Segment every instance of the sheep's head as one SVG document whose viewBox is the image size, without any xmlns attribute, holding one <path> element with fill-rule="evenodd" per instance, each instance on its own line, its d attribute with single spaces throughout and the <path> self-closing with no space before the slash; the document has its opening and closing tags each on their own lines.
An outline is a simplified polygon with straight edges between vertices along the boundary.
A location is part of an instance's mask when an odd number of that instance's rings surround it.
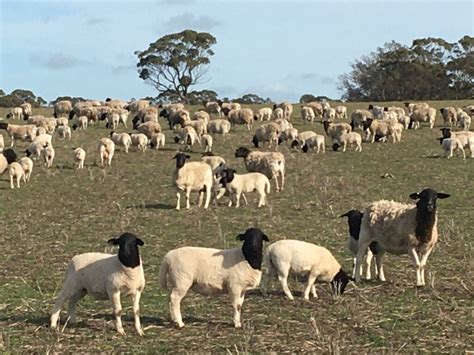
<svg viewBox="0 0 474 355">
<path fill-rule="evenodd" d="M 261 270 L 261 267 L 263 255 L 263 241 L 269 241 L 269 239 L 260 229 L 256 228 L 248 228 L 245 233 L 238 235 L 236 239 L 243 241 L 242 251 L 245 258 L 252 268 L 257 270 Z"/>
<path fill-rule="evenodd" d="M 169 118 L 170 115 L 167 109 L 165 108 L 161 110 L 159 114 L 159 117 L 168 118 Z"/>
<path fill-rule="evenodd" d="M 178 153 L 172 158 L 175 159 L 176 159 L 176 165 L 177 169 L 179 169 L 183 167 L 186 161 L 186 159 L 190 159 L 190 156 L 183 153 Z"/>
<path fill-rule="evenodd" d="M 309 151 L 309 147 L 308 144 L 304 144 L 302 148 L 302 150 L 305 154 L 306 153 Z"/>
<path fill-rule="evenodd" d="M 228 116 L 228 115 L 231 110 L 230 108 L 226 107 L 221 110 L 224 115 L 227 116 Z"/>
<path fill-rule="evenodd" d="M 254 143 L 255 148 L 259 148 L 258 147 L 259 142 L 257 137 L 258 136 L 254 135 L 252 141 L 253 145 Z"/>
<path fill-rule="evenodd" d="M 220 174 L 222 176 L 220 180 L 219 179 L 219 184 L 220 184 L 225 188 L 227 184 L 233 181 L 234 179 L 234 175 L 236 172 L 236 170 L 230 168 L 226 168 L 221 171 Z"/>
<path fill-rule="evenodd" d="M 3 151 L 3 154 L 6 159 L 8 164 L 10 164 L 14 162 L 16 162 L 17 158 L 17 154 L 16 153 L 13 149 L 9 148 Z"/>
<path fill-rule="evenodd" d="M 72 129 L 75 130 L 79 127 L 78 126 L 75 122 L 72 126 Z"/>
<path fill-rule="evenodd" d="M 445 109 L 443 108 L 440 109 L 441 114 L 444 114 Z"/>
<path fill-rule="evenodd" d="M 440 130 L 442 133 L 444 138 L 450 138 L 451 136 L 451 129 L 449 128 L 441 128 Z"/>
<path fill-rule="evenodd" d="M 300 144 L 297 140 L 293 140 L 291 144 L 291 148 L 295 148 L 299 146 L 300 146 Z"/>
<path fill-rule="evenodd" d="M 335 142 L 332 146 L 333 151 L 339 151 L 337 150 L 341 147 L 340 144 L 336 143 Z"/>
<path fill-rule="evenodd" d="M 117 245 L 119 246 L 118 258 L 123 265 L 127 267 L 136 267 L 140 265 L 140 261 L 138 249 L 138 246 L 143 246 L 144 242 L 133 234 L 131 233 L 124 233 L 117 238 L 113 238 L 108 241 L 108 244 Z"/>
<path fill-rule="evenodd" d="M 234 156 L 237 158 L 246 158 L 251 151 L 247 148 L 243 147 L 239 147 L 235 152 Z"/>
<path fill-rule="evenodd" d="M 362 218 L 364 214 L 360 211 L 352 209 L 344 214 L 343 214 L 339 217 L 348 217 L 349 232 L 351 237 L 358 241 L 359 237 L 359 236 Z"/>
<path fill-rule="evenodd" d="M 332 289 L 335 294 L 339 294 L 342 295 L 347 285 L 352 279 L 351 279 L 341 268 L 337 274 L 336 274 L 331 282 Z"/>
<path fill-rule="evenodd" d="M 372 104 L 369 104 L 368 109 L 369 110 L 373 110 L 373 108 L 374 108 Z"/>
<path fill-rule="evenodd" d="M 432 211 L 436 210 L 436 201 L 439 197 L 439 199 L 444 199 L 450 197 L 450 194 L 442 193 L 443 192 L 438 192 L 433 189 L 427 188 L 429 189 L 425 189 L 418 193 L 412 193 L 408 196 L 414 200 L 418 200 L 417 204 L 417 208 L 422 209 L 428 212 L 432 212 Z"/>
</svg>

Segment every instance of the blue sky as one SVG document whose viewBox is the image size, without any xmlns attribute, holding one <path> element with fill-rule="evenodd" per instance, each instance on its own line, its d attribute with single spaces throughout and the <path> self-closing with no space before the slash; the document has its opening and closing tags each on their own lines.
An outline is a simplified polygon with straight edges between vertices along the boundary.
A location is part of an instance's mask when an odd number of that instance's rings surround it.
<svg viewBox="0 0 474 355">
<path fill-rule="evenodd" d="M 218 39 L 208 72 L 207 82 L 196 89 L 208 88 L 217 91 L 220 97 L 236 98 L 246 93 L 253 93 L 279 101 L 285 99 L 296 102 L 303 93 L 339 97 L 341 93 L 337 89 L 339 75 L 349 71 L 351 62 L 392 40 L 409 45 L 413 39 L 424 37 L 441 37 L 453 43 L 466 34 L 473 35 L 473 1 L 374 1 L 250 1 L 158 0 L 154 1 L 24 0 L 0 0 L 0 88 L 7 92 L 17 88 L 29 89 L 49 101 L 63 95 L 102 99 L 109 97 L 128 99 L 132 97 L 156 96 L 156 91 L 137 77 L 135 50 L 143 50 L 160 36 L 188 28 L 209 32 Z"/>
</svg>

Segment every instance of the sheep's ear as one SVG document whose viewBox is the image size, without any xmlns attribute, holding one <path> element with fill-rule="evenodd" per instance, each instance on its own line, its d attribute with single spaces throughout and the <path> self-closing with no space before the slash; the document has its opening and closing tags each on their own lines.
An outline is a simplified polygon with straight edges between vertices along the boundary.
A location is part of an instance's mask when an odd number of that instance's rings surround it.
<svg viewBox="0 0 474 355">
<path fill-rule="evenodd" d="M 263 240 L 269 242 L 269 237 L 268 239 L 267 235 L 263 234 L 262 237 Z"/>
<path fill-rule="evenodd" d="M 185 155 L 186 159 L 190 159 L 191 157 L 189 155 Z"/>
<path fill-rule="evenodd" d="M 246 238 L 246 234 L 239 234 L 236 238 L 236 240 L 239 240 L 244 241 Z"/>
<path fill-rule="evenodd" d="M 232 169 L 228 169 L 233 173 L 236 173 L 236 170 Z"/>
<path fill-rule="evenodd" d="M 136 244 L 140 246 L 143 246 L 144 244 L 144 243 L 140 238 L 136 238 Z"/>
<path fill-rule="evenodd" d="M 419 193 L 411 193 L 409 196 L 410 198 L 414 200 L 419 199 Z"/>
<path fill-rule="evenodd" d="M 450 194 L 442 193 L 437 193 L 437 198 L 442 199 L 443 199 L 447 198 L 451 196 Z"/>
<path fill-rule="evenodd" d="M 339 216 L 340 218 L 345 217 L 349 217 L 349 215 L 350 211 L 346 212 L 346 213 Z"/>
<path fill-rule="evenodd" d="M 118 239 L 114 238 L 110 239 L 109 239 L 107 243 L 113 245 L 118 245 Z"/>
</svg>

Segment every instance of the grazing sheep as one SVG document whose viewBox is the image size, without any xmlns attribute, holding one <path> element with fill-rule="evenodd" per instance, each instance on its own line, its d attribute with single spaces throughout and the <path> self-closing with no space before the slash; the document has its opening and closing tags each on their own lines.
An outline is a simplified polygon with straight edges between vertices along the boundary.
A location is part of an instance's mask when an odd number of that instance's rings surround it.
<svg viewBox="0 0 474 355">
<path fill-rule="evenodd" d="M 450 128 L 443 128 L 441 129 L 440 129 L 443 135 L 443 138 L 458 138 L 461 143 L 463 147 L 464 148 L 468 148 L 471 152 L 471 158 L 474 158 L 474 132 L 466 131 L 464 131 L 452 132 Z"/>
<path fill-rule="evenodd" d="M 287 281 L 290 272 L 300 275 L 307 275 L 308 281 L 303 296 L 304 300 L 309 300 L 309 295 L 311 290 L 313 297 L 317 298 L 315 283 L 318 280 L 329 283 L 335 293 L 343 293 L 350 279 L 346 273 L 342 270 L 341 266 L 329 250 L 323 247 L 302 241 L 289 239 L 285 239 L 276 242 L 269 245 L 265 252 L 264 260 L 264 264 L 266 268 L 266 273 L 262 283 L 262 292 L 265 296 L 270 278 L 277 276 L 282 286 L 284 293 L 290 300 L 294 299 L 292 294 L 288 286 Z"/>
<path fill-rule="evenodd" d="M 73 156 L 76 170 L 83 169 L 86 156 L 86 154 L 85 150 L 79 147 L 80 148 L 75 148 L 74 151 Z"/>
<path fill-rule="evenodd" d="M 75 130 L 79 127 L 80 129 L 85 130 L 87 129 L 88 125 L 88 117 L 86 116 L 81 116 L 77 118 L 77 123 L 75 123 L 72 125 L 72 129 Z"/>
<path fill-rule="evenodd" d="M 428 257 L 438 240 L 436 199 L 449 198 L 449 194 L 441 193 L 429 188 L 417 193 L 413 193 L 409 195 L 411 199 L 419 201 L 415 204 L 404 204 L 393 201 L 382 200 L 371 203 L 365 208 L 362 220 L 357 253 L 355 277 L 356 281 L 360 281 L 360 273 L 361 263 L 371 243 L 376 241 L 381 249 L 376 258 L 379 280 L 385 281 L 383 266 L 383 257 L 385 252 L 399 255 L 404 254 L 409 254 L 416 269 L 417 280 L 416 285 L 421 286 L 425 285 L 424 270 Z"/>
<path fill-rule="evenodd" d="M 303 106 L 301 109 L 300 114 L 301 112 L 301 117 L 303 121 L 307 121 L 313 123 L 316 116 L 315 115 L 314 111 L 311 107 Z"/>
<path fill-rule="evenodd" d="M 307 103 L 303 106 L 309 107 L 312 109 L 315 115 L 315 117 L 319 117 L 322 118 L 323 116 L 323 109 L 322 105 L 318 102 L 310 102 L 308 103 Z"/>
<path fill-rule="evenodd" d="M 76 319 L 75 311 L 77 302 L 88 293 L 96 299 L 108 299 L 112 301 L 117 333 L 125 335 L 121 320 L 122 308 L 120 300 L 121 296 L 128 296 L 132 297 L 135 328 L 139 336 L 144 335 L 139 316 L 139 303 L 141 294 L 145 286 L 145 281 L 142 261 L 139 255 L 138 246 L 143 246 L 144 242 L 131 233 L 124 233 L 117 238 L 110 239 L 107 243 L 120 246 L 117 255 L 93 252 L 77 255 L 72 258 L 67 269 L 66 280 L 53 308 L 50 319 L 51 329 L 57 328 L 61 308 L 65 301 L 69 302 L 68 315 L 70 323 L 75 323 Z"/>
<path fill-rule="evenodd" d="M 443 137 L 438 139 L 440 142 L 445 153 L 445 155 L 448 159 L 453 157 L 453 154 L 454 150 L 462 151 L 463 159 L 466 159 L 466 157 L 462 142 L 457 138 L 456 137 L 450 138 L 445 138 Z"/>
<path fill-rule="evenodd" d="M 205 152 L 212 152 L 213 140 L 212 136 L 206 133 L 202 135 L 201 139 L 205 147 Z"/>
<path fill-rule="evenodd" d="M 440 109 L 443 119 L 443 123 L 444 125 L 448 125 L 448 123 L 451 127 L 456 126 L 456 125 L 458 121 L 458 114 L 456 108 L 452 107 L 446 107 Z"/>
<path fill-rule="evenodd" d="M 203 104 L 207 113 L 210 114 L 217 114 L 220 118 L 221 116 L 221 108 L 218 102 L 204 102 Z"/>
<path fill-rule="evenodd" d="M 104 162 L 106 166 L 111 166 L 111 162 L 114 155 L 115 149 L 115 144 L 111 139 L 107 138 L 101 138 L 98 145 L 99 155 L 101 166 L 104 167 Z"/>
<path fill-rule="evenodd" d="M 291 148 L 295 148 L 298 147 L 302 148 L 304 145 L 307 139 L 308 139 L 313 136 L 316 136 L 317 134 L 316 132 L 312 131 L 302 131 L 304 132 L 299 132 L 296 138 L 291 144 Z"/>
<path fill-rule="evenodd" d="M 209 134 L 220 134 L 224 136 L 224 138 L 226 134 L 230 132 L 231 124 L 228 120 L 224 119 L 215 119 L 217 120 L 213 120 L 208 123 L 207 130 Z"/>
<path fill-rule="evenodd" d="M 192 121 L 197 121 L 201 120 L 205 121 L 206 125 L 210 122 L 211 119 L 209 113 L 203 110 L 200 110 L 195 112 L 192 119 L 194 120 Z"/>
<path fill-rule="evenodd" d="M 182 127 L 188 122 L 192 121 L 191 120 L 189 111 L 182 109 L 176 110 L 168 108 L 164 108 L 160 113 L 159 116 L 164 118 L 167 119 L 170 129 L 172 129 L 176 126 L 179 125 Z"/>
<path fill-rule="evenodd" d="M 11 108 L 10 112 L 6 117 L 7 119 L 11 118 L 20 120 L 23 119 L 23 109 L 20 107 L 15 107 Z"/>
<path fill-rule="evenodd" d="M 276 148 L 279 142 L 280 130 L 280 126 L 273 122 L 269 122 L 271 123 L 264 124 L 256 129 L 256 131 L 252 139 L 252 142 L 257 149 L 261 141 L 262 144 L 269 141 L 269 148 L 272 148 L 272 142 Z"/>
<path fill-rule="evenodd" d="M 24 173 L 24 181 L 27 182 L 29 181 L 33 170 L 33 161 L 28 157 L 23 157 L 17 162 L 22 166 Z"/>
<path fill-rule="evenodd" d="M 471 123 L 471 116 L 464 112 L 465 111 L 460 111 L 462 112 L 458 115 L 459 123 L 459 124 L 462 130 L 467 131 L 469 131 Z"/>
<path fill-rule="evenodd" d="M 46 130 L 47 129 L 45 129 L 42 127 L 37 127 L 36 133 L 36 137 L 37 136 L 48 134 Z"/>
<path fill-rule="evenodd" d="M 325 152 L 325 136 L 316 134 L 311 136 L 305 140 L 303 145 L 302 147 L 302 151 L 306 153 L 308 152 L 310 148 L 313 149 L 317 148 L 317 152 L 319 155 L 320 149 L 324 154 Z"/>
<path fill-rule="evenodd" d="M 88 119 L 88 121 L 91 121 L 97 124 L 99 117 L 97 108 L 92 106 L 89 103 L 85 102 L 79 102 L 74 105 L 73 109 L 70 113 L 68 118 L 72 120 L 76 115 L 77 117 L 86 116 Z"/>
<path fill-rule="evenodd" d="M 273 112 L 272 108 L 266 107 L 260 109 L 255 113 L 254 120 L 264 121 L 264 120 L 268 121 L 271 120 L 273 113 Z"/>
<path fill-rule="evenodd" d="M 383 114 L 385 110 L 384 107 L 379 106 L 375 106 L 371 104 L 368 106 L 368 110 L 372 113 L 372 118 L 377 119 L 381 119 L 383 118 Z"/>
<path fill-rule="evenodd" d="M 191 287 L 193 291 L 206 295 L 211 295 L 227 293 L 231 296 L 234 312 L 234 328 L 242 328 L 241 311 L 246 291 L 256 288 L 260 282 L 262 274 L 261 269 L 263 249 L 263 241 L 269 241 L 268 237 L 260 230 L 256 228 L 248 228 L 245 233 L 237 236 L 238 240 L 244 241 L 242 248 L 223 250 L 209 248 L 191 247 L 183 247 L 169 251 L 165 256 L 160 269 L 159 280 L 161 289 L 169 289 L 169 306 L 171 319 L 180 328 L 184 327 L 180 307 L 181 301 Z"/>
<path fill-rule="evenodd" d="M 55 118 L 64 117 L 62 116 L 68 117 L 73 108 L 71 101 L 67 100 L 63 100 L 63 101 L 56 102 L 53 107 L 53 114 Z"/>
<path fill-rule="evenodd" d="M 192 162 L 186 163 L 186 159 L 191 157 L 182 153 L 179 153 L 174 156 L 176 160 L 176 168 L 173 174 L 173 184 L 177 190 L 177 202 L 176 209 L 180 210 L 180 191 L 186 191 L 186 209 L 190 209 L 190 202 L 189 200 L 191 191 L 199 191 L 199 202 L 198 206 L 201 207 L 205 191 L 206 195 L 206 200 L 204 205 L 204 209 L 207 209 L 209 205 L 213 183 L 213 174 L 210 166 L 203 162 Z"/>
<path fill-rule="evenodd" d="M 127 133 L 117 133 L 113 131 L 110 132 L 110 137 L 117 147 L 118 146 L 123 146 L 124 148 L 125 153 L 128 153 L 129 149 L 129 148 L 132 144 L 131 138 L 129 134 Z"/>
<path fill-rule="evenodd" d="M 225 169 L 223 172 L 224 176 L 219 180 L 219 184 L 227 191 L 231 194 L 231 199 L 229 203 L 229 207 L 232 206 L 232 201 L 234 198 L 235 206 L 236 208 L 240 207 L 240 198 L 243 193 L 247 193 L 255 191 L 259 193 L 260 198 L 258 203 L 258 207 L 264 206 L 266 194 L 270 194 L 270 181 L 265 175 L 258 173 L 236 174 L 235 169 Z M 220 194 L 215 198 L 219 199 L 224 194 Z"/>
<path fill-rule="evenodd" d="M 154 135 L 153 135 L 151 139 L 150 140 L 150 144 L 151 148 L 153 148 L 157 150 L 161 147 L 164 147 L 165 145 L 166 138 L 164 134 L 162 133 L 158 133 Z M 145 137 L 146 139 L 146 136 Z"/>
<path fill-rule="evenodd" d="M 114 130 L 117 129 L 120 119 L 120 118 L 119 114 L 115 113 L 111 113 L 107 115 L 107 117 L 106 128 Z M 154 121 L 157 122 L 157 121 L 158 120 Z"/>
<path fill-rule="evenodd" d="M 67 117 L 60 117 L 56 119 L 56 127 L 63 126 L 67 126 L 69 125 L 69 121 Z"/>
<path fill-rule="evenodd" d="M 137 134 L 132 133 L 130 134 L 132 145 L 132 146 L 137 147 L 138 151 L 140 151 L 145 152 L 149 143 L 149 139 L 148 138 L 145 134 L 141 133 L 137 133 Z M 152 138 L 156 136 L 155 134 Z M 157 133 L 160 134 L 162 133 Z"/>
<path fill-rule="evenodd" d="M 273 109 L 272 117 L 274 120 L 279 119 L 283 119 L 284 117 L 284 112 L 282 108 L 281 108 L 278 107 Z"/>
<path fill-rule="evenodd" d="M 401 142 L 401 138 L 404 127 L 401 123 L 395 122 L 397 123 L 390 124 L 388 127 L 388 135 L 392 137 L 392 143 L 397 143 Z"/>
<path fill-rule="evenodd" d="M 333 151 L 337 151 L 339 147 L 343 146 L 343 152 L 346 152 L 347 144 L 355 145 L 355 149 L 356 153 L 357 151 L 361 152 L 362 150 L 362 137 L 359 133 L 355 132 L 348 132 L 350 133 L 345 133 L 340 136 L 333 145 Z"/>
<path fill-rule="evenodd" d="M 283 117 L 288 120 L 291 120 L 291 116 L 293 111 L 293 107 L 289 102 L 285 101 L 277 105 L 275 104 L 273 107 L 274 110 L 278 108 L 281 108 L 283 111 Z"/>
<path fill-rule="evenodd" d="M 229 123 L 230 121 L 232 128 L 236 125 L 246 125 L 249 132 L 251 128 L 253 123 L 254 118 L 253 120 L 254 115 L 252 110 L 248 108 L 241 109 L 237 110 L 231 110 L 229 111 L 227 108 L 223 109 L 223 113 L 228 117 Z"/>
<path fill-rule="evenodd" d="M 10 137 L 11 143 L 10 147 L 14 146 L 16 140 L 28 141 L 32 141 L 36 137 L 37 127 L 31 124 L 25 125 L 14 125 L 4 122 L 0 122 L 0 129 L 6 130 Z"/>
<path fill-rule="evenodd" d="M 9 165 L 17 160 L 17 156 L 16 152 L 12 149 L 10 148 L 6 148 L 0 155 L 0 175 L 4 173 L 7 169 Z"/>
<path fill-rule="evenodd" d="M 137 131 L 146 135 L 148 139 L 151 139 L 155 134 L 160 133 L 162 132 L 160 124 L 156 122 L 149 121 L 141 124 L 136 128 Z"/>
<path fill-rule="evenodd" d="M 30 116 L 32 115 L 32 105 L 29 103 L 24 103 L 19 106 L 21 107 L 23 111 L 23 115 L 25 120 Z"/>
<path fill-rule="evenodd" d="M 49 143 L 45 143 L 45 144 L 42 149 L 40 154 L 45 166 L 48 168 L 52 168 L 53 163 L 55 156 L 55 150 L 53 146 Z"/>
<path fill-rule="evenodd" d="M 391 124 L 391 121 L 387 121 L 375 119 L 375 120 L 369 118 L 363 123 L 363 128 L 366 133 L 366 137 L 367 141 L 370 137 L 370 143 L 374 143 L 376 139 L 376 136 L 381 137 L 387 137 L 389 134 L 389 128 Z"/>
<path fill-rule="evenodd" d="M 71 140 L 71 129 L 69 126 L 65 126 L 61 125 L 62 126 L 58 126 L 57 131 L 59 138 L 63 140 L 67 138 L 69 140 Z"/>
<path fill-rule="evenodd" d="M 349 250 L 353 256 L 353 265 L 352 278 L 355 278 L 355 271 L 356 257 L 358 250 L 358 244 L 360 229 L 363 213 L 357 210 L 351 210 L 340 216 L 341 217 L 348 217 L 349 233 L 348 243 L 347 245 Z M 376 242 L 372 242 L 369 246 L 366 257 L 365 262 L 365 272 L 366 270 L 365 278 L 370 281 L 371 278 L 371 263 L 374 255 L 378 253 L 380 249 Z M 379 274 L 376 267 L 375 269 L 375 275 Z"/>
<path fill-rule="evenodd" d="M 336 116 L 336 112 L 334 108 L 328 108 L 328 109 L 324 111 L 324 115 L 323 117 L 324 121 L 330 121 L 330 122 L 334 121 Z"/>
<path fill-rule="evenodd" d="M 290 128 L 293 128 L 293 126 L 288 120 L 284 119 L 278 119 L 273 122 L 277 124 L 280 126 L 280 132 L 284 131 Z"/>
<path fill-rule="evenodd" d="M 51 117 L 45 117 L 41 115 L 36 115 L 28 118 L 28 122 L 29 124 L 33 124 L 39 128 L 41 127 L 45 129 L 47 133 L 52 134 L 56 128 L 57 124 L 57 122 L 55 118 Z"/>
<path fill-rule="evenodd" d="M 225 115 L 224 109 L 227 109 L 228 111 L 233 110 L 239 110 L 241 109 L 241 105 L 238 103 L 234 103 L 224 102 L 220 101 L 221 111 Z"/>
<path fill-rule="evenodd" d="M 345 106 L 340 105 L 335 107 L 335 118 L 338 119 L 346 119 L 348 118 L 347 113 L 347 107 Z"/>
<path fill-rule="evenodd" d="M 200 120 L 202 119 L 198 120 L 195 120 L 185 123 L 185 126 L 188 126 L 193 127 L 199 137 L 203 136 L 202 135 L 207 133 L 207 122 L 204 120 Z"/>
<path fill-rule="evenodd" d="M 195 129 L 191 126 L 186 126 L 184 127 L 178 131 L 178 135 L 174 139 L 175 143 L 184 144 L 186 144 L 185 149 L 185 150 L 190 151 L 193 145 L 197 143 L 201 144 L 201 140 Z"/>
<path fill-rule="evenodd" d="M 288 141 L 292 142 L 297 139 L 298 135 L 298 130 L 295 128 L 289 128 L 287 129 L 282 131 L 278 139 L 278 143 L 279 145 L 283 143 Z"/>
<path fill-rule="evenodd" d="M 9 176 L 11 189 L 14 189 L 15 187 L 14 181 L 16 181 L 17 188 L 19 189 L 20 187 L 20 181 L 22 178 L 25 182 L 26 181 L 25 174 L 23 169 L 21 165 L 17 162 L 11 162 L 13 163 L 9 164 L 8 169 Z"/>
<path fill-rule="evenodd" d="M 32 155 L 34 155 L 39 158 L 41 156 L 41 152 L 44 148 L 45 143 L 52 144 L 52 136 L 48 134 L 40 134 L 42 135 L 38 135 L 28 147 L 25 151 L 25 152 L 28 157 Z"/>
<path fill-rule="evenodd" d="M 278 152 L 268 152 L 252 151 L 244 147 L 239 147 L 236 151 L 234 155 L 237 158 L 244 158 L 245 165 L 248 172 L 260 172 L 270 179 L 274 178 L 276 187 L 276 191 L 283 191 L 285 178 L 285 158 L 283 154 Z M 278 175 L 281 179 L 281 189 L 278 182 L 278 181 Z"/>
<path fill-rule="evenodd" d="M 334 142 L 336 142 L 342 134 L 346 133 L 350 133 L 352 130 L 352 126 L 347 123 L 335 123 L 327 121 L 324 121 L 323 124 L 326 135 Z"/>
<path fill-rule="evenodd" d="M 355 111 L 351 113 L 351 122 L 350 124 L 353 130 L 357 128 L 362 130 L 365 121 L 370 118 L 372 119 L 373 117 L 372 112 L 371 112 L 367 110 L 355 110 Z"/>
<path fill-rule="evenodd" d="M 130 112 L 131 117 L 134 118 L 138 113 L 139 112 L 145 109 L 150 106 L 150 101 L 146 100 L 137 100 L 130 102 L 127 106 L 123 107 L 126 109 Z"/>
<path fill-rule="evenodd" d="M 425 110 L 429 108 L 429 104 L 425 103 L 413 103 L 405 102 L 405 106 L 408 110 L 408 114 L 410 115 L 416 110 Z"/>
</svg>

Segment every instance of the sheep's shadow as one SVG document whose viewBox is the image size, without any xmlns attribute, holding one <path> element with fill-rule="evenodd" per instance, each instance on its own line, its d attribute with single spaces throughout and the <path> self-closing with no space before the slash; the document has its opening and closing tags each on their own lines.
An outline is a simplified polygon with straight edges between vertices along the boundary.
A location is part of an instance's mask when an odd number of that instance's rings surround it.
<svg viewBox="0 0 474 355">
<path fill-rule="evenodd" d="M 170 210 L 175 209 L 175 206 L 173 205 L 162 203 L 142 203 L 144 204 L 130 205 L 125 208 L 130 209 L 153 209 Z"/>
<path fill-rule="evenodd" d="M 49 325 L 49 316 L 45 315 L 46 316 L 37 316 L 19 315 L 15 315 L 13 316 L 8 316 L 0 317 L 0 326 L 4 325 L 21 324 L 27 324 L 31 325 L 40 326 Z"/>
</svg>

